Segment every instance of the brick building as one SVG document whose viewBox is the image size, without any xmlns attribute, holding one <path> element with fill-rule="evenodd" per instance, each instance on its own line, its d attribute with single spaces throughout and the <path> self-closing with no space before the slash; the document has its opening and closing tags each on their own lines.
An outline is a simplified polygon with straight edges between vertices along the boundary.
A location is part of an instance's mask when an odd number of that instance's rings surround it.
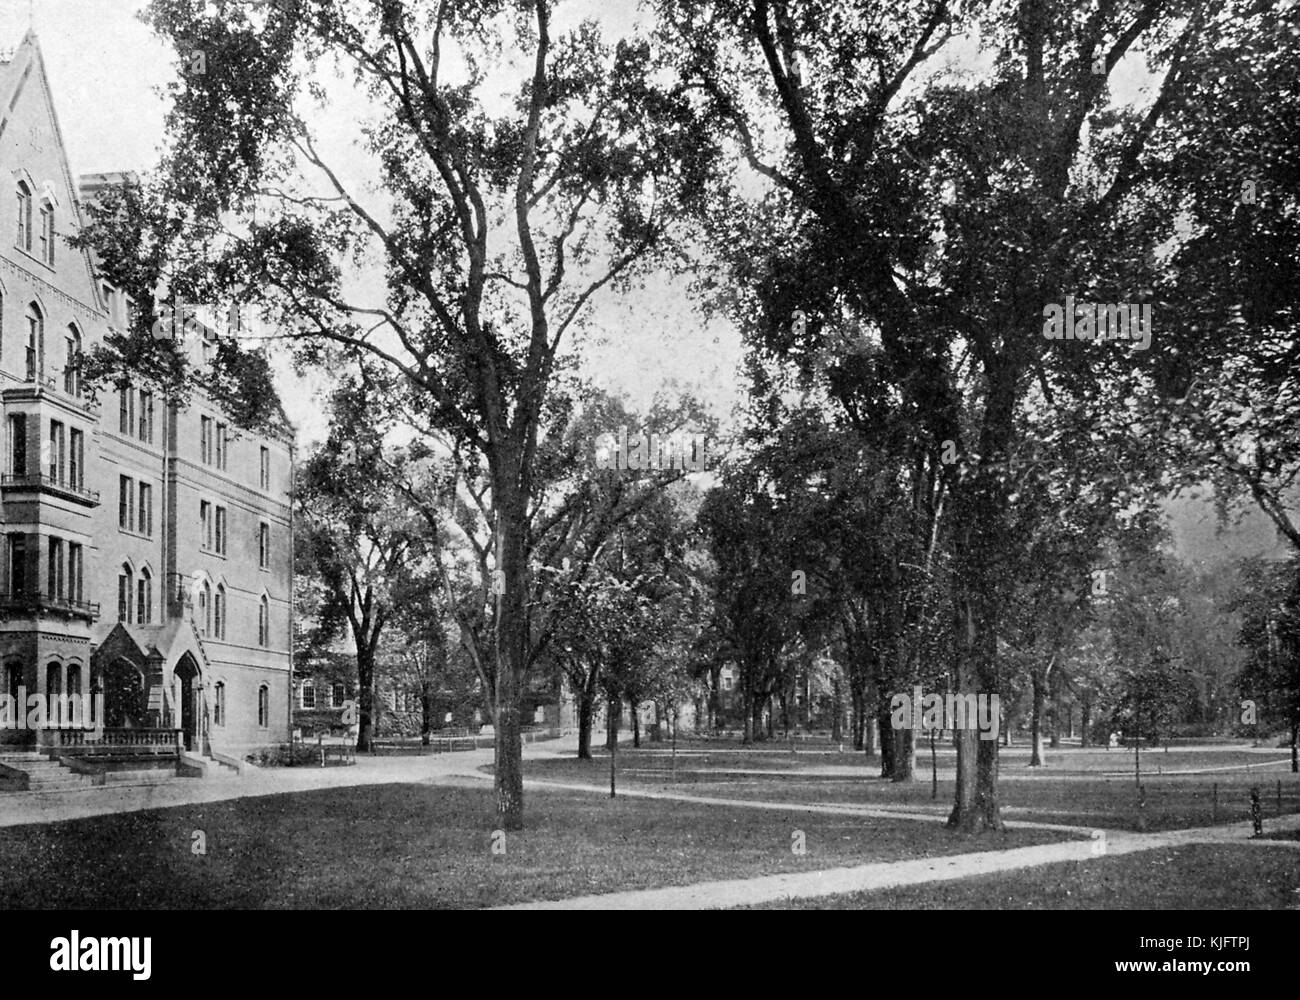
<svg viewBox="0 0 1300 1000">
<path fill-rule="evenodd" d="M 180 739 L 195 754 L 235 754 L 288 739 L 291 684 L 291 538 L 292 428 L 262 435 L 242 431 L 197 392 L 182 409 L 138 386 L 85 387 L 77 370 L 78 354 L 127 321 L 135 304 L 100 277 L 90 256 L 67 243 L 81 226 L 81 203 L 124 175 L 94 175 L 73 183 L 36 37 L 31 32 L 0 66 L 0 180 L 10 191 L 0 202 L 0 392 L 6 437 L 0 504 L 4 549 L 0 577 L 0 669 L 5 691 L 46 694 L 103 694 L 103 722 L 126 744 Z M 67 729 L 0 728 L 0 744 L 72 744 Z M 210 347 L 201 336 L 186 348 L 200 353 Z"/>
</svg>

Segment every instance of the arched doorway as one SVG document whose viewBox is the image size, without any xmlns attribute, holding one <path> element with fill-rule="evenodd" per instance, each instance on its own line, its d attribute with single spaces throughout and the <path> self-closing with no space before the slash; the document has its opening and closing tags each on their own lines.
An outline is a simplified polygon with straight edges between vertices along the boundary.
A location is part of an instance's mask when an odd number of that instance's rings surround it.
<svg viewBox="0 0 1300 1000">
<path fill-rule="evenodd" d="M 175 676 L 180 683 L 180 727 L 183 731 L 184 745 L 187 750 L 194 751 L 197 746 L 197 721 L 199 717 L 198 704 L 200 674 L 192 655 L 187 652 L 179 660 L 174 670 Z"/>
</svg>

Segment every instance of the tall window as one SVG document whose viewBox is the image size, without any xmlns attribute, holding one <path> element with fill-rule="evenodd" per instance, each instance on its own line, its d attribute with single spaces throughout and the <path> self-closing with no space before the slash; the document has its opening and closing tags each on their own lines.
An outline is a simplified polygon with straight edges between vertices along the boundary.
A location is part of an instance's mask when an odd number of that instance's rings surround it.
<svg viewBox="0 0 1300 1000">
<path fill-rule="evenodd" d="M 214 686 L 213 715 L 213 724 L 220 726 L 225 726 L 226 712 L 225 706 L 226 696 L 225 682 L 219 680 Z"/>
<path fill-rule="evenodd" d="M 64 483 L 64 471 L 66 467 L 65 440 L 65 426 L 62 422 L 52 420 L 50 426 L 49 459 L 48 474 L 50 479 L 56 483 Z"/>
<path fill-rule="evenodd" d="M 128 382 L 119 386 L 119 432 L 124 435 L 129 435 L 133 433 L 135 416 L 135 394 Z"/>
<path fill-rule="evenodd" d="M 66 357 L 64 369 L 64 390 L 67 394 L 78 397 L 82 396 L 82 389 L 80 375 L 81 353 L 81 337 L 76 327 L 70 325 L 66 339 Z"/>
<path fill-rule="evenodd" d="M 119 575 L 118 604 L 118 621 L 129 624 L 131 619 L 131 612 L 133 592 L 133 572 L 128 564 L 123 564 Z"/>
<path fill-rule="evenodd" d="M 138 527 L 139 532 L 147 536 L 152 536 L 152 485 L 141 482 L 139 486 Z"/>
<path fill-rule="evenodd" d="M 138 624 L 143 625 L 151 624 L 152 594 L 152 581 L 148 569 L 142 569 L 137 585 L 137 614 L 136 619 Z"/>
<path fill-rule="evenodd" d="M 84 432 L 75 428 L 70 431 L 69 464 L 69 486 L 78 489 L 84 488 Z"/>
<path fill-rule="evenodd" d="M 48 539 L 47 586 L 47 593 L 53 598 L 62 599 L 65 595 L 64 560 L 64 544 L 62 539 L 52 537 Z"/>
<path fill-rule="evenodd" d="M 258 642 L 260 646 L 269 646 L 269 605 L 267 597 L 263 596 L 260 600 L 259 605 L 258 638 Z"/>
<path fill-rule="evenodd" d="M 269 688 L 264 684 L 259 686 L 258 691 L 258 726 L 264 728 L 269 726 Z"/>
<path fill-rule="evenodd" d="M 141 390 L 139 396 L 139 411 L 138 434 L 139 439 L 148 443 L 153 444 L 154 398 L 152 392 Z"/>
<path fill-rule="evenodd" d="M 218 639 L 225 639 L 226 612 L 226 593 L 223 585 L 218 585 L 215 593 L 213 622 L 214 626 L 214 636 Z"/>
<path fill-rule="evenodd" d="M 213 426 L 213 419 L 205 416 L 201 418 L 200 437 L 200 459 L 203 464 L 211 464 L 213 456 L 213 442 L 212 438 Z"/>
<path fill-rule="evenodd" d="M 203 550 L 211 550 L 213 541 L 212 504 L 207 501 L 200 501 L 200 512 L 201 530 L 200 545 Z"/>
<path fill-rule="evenodd" d="M 26 373 L 27 381 L 35 381 L 38 372 L 41 349 L 43 342 L 43 317 L 38 307 L 33 303 L 28 308 L 26 316 L 27 322 L 27 340 L 25 353 L 26 361 Z"/>
<path fill-rule="evenodd" d="M 222 470 L 226 469 L 227 445 L 227 426 L 223 423 L 216 423 L 215 450 L 215 463 L 217 468 Z"/>
<path fill-rule="evenodd" d="M 340 682 L 333 682 L 331 694 L 332 696 L 331 708 L 337 708 L 342 707 L 346 699 L 346 688 L 344 684 Z"/>
<path fill-rule="evenodd" d="M 9 472 L 15 476 L 25 476 L 27 472 L 27 465 L 26 454 L 27 448 L 26 431 L 26 414 L 18 413 L 10 415 L 8 419 L 9 450 Z"/>
<path fill-rule="evenodd" d="M 205 582 L 199 593 L 199 609 L 198 624 L 204 636 L 211 634 L 211 587 Z"/>
<path fill-rule="evenodd" d="M 103 287 L 104 301 L 110 325 L 115 325 L 117 321 L 116 310 L 116 298 L 114 289 L 106 283 Z"/>
<path fill-rule="evenodd" d="M 270 542 L 270 530 L 269 525 L 263 522 L 259 524 L 259 567 L 264 569 L 269 568 Z"/>
<path fill-rule="evenodd" d="M 31 251 L 32 207 L 32 193 L 28 185 L 23 181 L 19 181 L 17 191 L 17 245 L 22 249 Z"/>
<path fill-rule="evenodd" d="M 316 704 L 314 685 L 309 681 L 303 683 L 301 690 L 301 707 L 305 709 L 314 709 Z"/>
<path fill-rule="evenodd" d="M 51 725 L 58 726 L 63 723 L 62 714 L 62 665 L 56 662 L 51 662 L 47 665 L 46 678 L 46 694 L 47 716 Z"/>
<path fill-rule="evenodd" d="M 226 527 L 226 515 L 227 511 L 225 507 L 217 506 L 215 509 L 215 551 L 220 555 L 226 555 L 227 548 L 226 545 L 227 536 Z"/>
<path fill-rule="evenodd" d="M 53 266 L 55 258 L 54 253 L 54 207 L 48 200 L 43 200 L 40 209 L 39 253 L 40 259 L 48 265 Z"/>
<path fill-rule="evenodd" d="M 11 594 L 16 596 L 26 594 L 28 590 L 27 584 L 28 580 L 26 535 L 21 533 L 13 533 L 8 536 L 8 567 L 9 589 Z"/>
<path fill-rule="evenodd" d="M 134 484 L 132 478 L 125 476 L 119 476 L 119 528 L 129 530 L 133 530 L 135 526 L 134 521 Z"/>
<path fill-rule="evenodd" d="M 83 583 L 82 544 L 73 542 L 68 545 L 68 599 L 75 602 L 83 601 Z"/>
<path fill-rule="evenodd" d="M 260 485 L 263 490 L 268 490 L 270 487 L 270 457 L 269 448 L 265 446 L 261 446 L 260 451 Z"/>
</svg>

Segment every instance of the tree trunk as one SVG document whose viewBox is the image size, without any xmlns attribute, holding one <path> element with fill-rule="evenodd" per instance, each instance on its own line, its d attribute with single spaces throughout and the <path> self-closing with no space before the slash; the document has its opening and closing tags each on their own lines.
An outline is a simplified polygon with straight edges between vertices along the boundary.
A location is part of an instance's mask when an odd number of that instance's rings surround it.
<svg viewBox="0 0 1300 1000">
<path fill-rule="evenodd" d="M 954 805 L 948 821 L 950 826 L 967 833 L 1003 829 L 997 798 L 997 741 L 979 739 L 977 730 L 968 728 L 956 732 L 957 766 Z M 977 589 L 973 592 L 968 590 L 959 597 L 957 693 L 991 693 L 995 692 L 996 634 L 990 627 L 983 610 L 976 611 L 976 602 L 981 600 L 981 592 Z"/>
<path fill-rule="evenodd" d="M 1046 695 L 1044 673 L 1036 668 L 1030 670 L 1032 687 L 1031 736 L 1031 758 L 1028 766 L 1034 767 L 1043 766 L 1045 762 L 1043 739 L 1043 717 Z"/>
<path fill-rule="evenodd" d="M 579 695 L 578 714 L 578 759 L 588 760 L 592 759 L 590 747 L 594 713 L 595 693 L 590 690 L 582 690 Z"/>
<path fill-rule="evenodd" d="M 892 777 L 896 744 L 893 738 L 893 732 L 891 722 L 891 714 L 888 698 L 881 696 L 878 702 L 877 719 L 880 735 L 881 761 L 881 778 Z"/>
<path fill-rule="evenodd" d="M 622 705 L 621 698 L 612 697 L 608 698 L 608 707 L 609 723 L 606 748 L 613 752 L 616 748 L 616 744 L 621 727 Z"/>
<path fill-rule="evenodd" d="M 1081 700 L 1081 747 L 1086 748 L 1091 746 L 1090 732 L 1091 724 L 1091 705 L 1090 700 Z"/>
<path fill-rule="evenodd" d="M 1062 698 L 1061 671 L 1054 671 L 1050 678 L 1050 687 L 1052 698 L 1050 738 L 1050 746 L 1054 749 L 1060 748 L 1061 725 L 1060 718 L 1062 706 Z"/>
<path fill-rule="evenodd" d="M 509 477 L 494 474 L 494 502 L 498 516 L 497 566 L 503 573 L 504 593 L 497 595 L 495 706 L 493 722 L 495 730 L 494 781 L 498 822 L 503 830 L 523 829 L 523 797 L 521 703 L 525 682 L 529 636 L 529 625 L 526 613 L 527 583 L 527 558 L 525 542 L 525 497 L 520 498 Z"/>
<path fill-rule="evenodd" d="M 755 729 L 753 722 L 755 695 L 752 682 L 752 667 L 746 664 L 742 671 L 743 695 L 742 709 L 744 714 L 743 723 L 744 728 L 743 733 L 742 744 L 747 745 L 754 743 Z"/>
<path fill-rule="evenodd" d="M 356 644 L 358 679 L 358 719 L 359 727 L 356 750 L 360 752 L 370 751 L 374 728 L 374 649 L 369 641 Z"/>
<path fill-rule="evenodd" d="M 634 700 L 630 704 L 630 719 L 633 731 L 633 744 L 634 748 L 640 748 L 640 725 L 638 705 Z"/>
<path fill-rule="evenodd" d="M 719 718 L 721 706 L 720 685 L 721 663 L 710 666 L 707 704 L 708 728 L 715 732 L 720 726 Z"/>
<path fill-rule="evenodd" d="M 863 750 L 865 725 L 865 706 L 862 694 L 854 684 L 851 688 L 851 699 L 853 750 L 858 751 Z"/>
<path fill-rule="evenodd" d="M 897 783 L 914 781 L 915 763 L 915 729 L 899 729 L 894 731 L 894 750 L 891 780 Z"/>
<path fill-rule="evenodd" d="M 842 738 L 842 716 L 843 712 L 842 695 L 842 686 L 839 677 L 835 676 L 832 681 L 833 713 L 831 739 L 837 742 Z"/>
<path fill-rule="evenodd" d="M 523 828 L 522 747 L 520 710 L 521 682 L 514 670 L 502 664 L 498 671 L 496 707 L 494 722 L 495 734 L 494 763 L 494 786 L 497 808 L 497 820 L 502 830 L 518 830 Z"/>
<path fill-rule="evenodd" d="M 422 745 L 429 746 L 433 726 L 434 694 L 427 684 L 421 691 L 421 711 L 422 715 L 421 730 L 421 739 Z"/>
</svg>

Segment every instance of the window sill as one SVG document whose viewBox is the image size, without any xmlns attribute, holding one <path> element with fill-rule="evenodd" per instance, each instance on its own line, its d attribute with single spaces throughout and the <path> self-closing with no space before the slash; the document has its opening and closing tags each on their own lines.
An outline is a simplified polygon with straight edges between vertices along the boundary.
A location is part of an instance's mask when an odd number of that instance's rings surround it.
<svg viewBox="0 0 1300 1000">
<path fill-rule="evenodd" d="M 45 260 L 30 250 L 18 244 L 14 244 L 14 250 L 36 263 L 57 274 L 57 269 L 54 264 Z"/>
</svg>

